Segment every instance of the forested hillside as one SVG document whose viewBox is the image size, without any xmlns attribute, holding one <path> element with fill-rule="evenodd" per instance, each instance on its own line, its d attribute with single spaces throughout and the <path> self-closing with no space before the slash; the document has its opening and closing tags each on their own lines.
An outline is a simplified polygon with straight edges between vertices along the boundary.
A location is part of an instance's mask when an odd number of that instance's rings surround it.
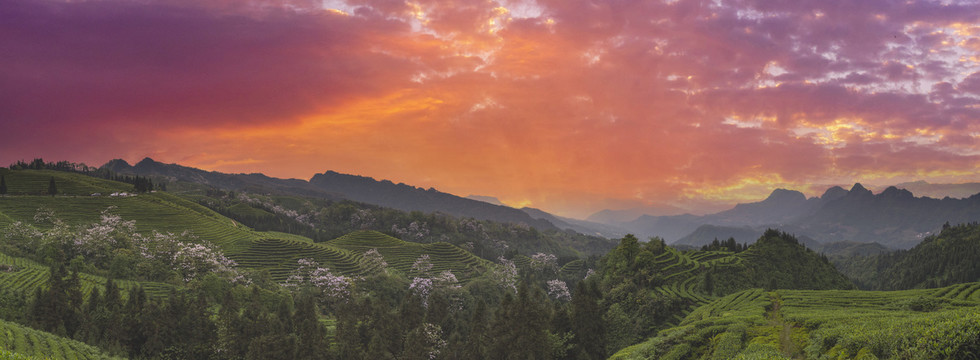
<svg viewBox="0 0 980 360">
<path fill-rule="evenodd" d="M 953 226 L 945 225 L 939 234 L 927 237 L 920 243 L 911 249 L 863 256 L 838 257 L 833 260 L 838 268 L 862 288 L 874 290 L 894 290 L 941 287 L 959 283 L 980 281 L 980 223 L 970 223 Z"/>
</svg>

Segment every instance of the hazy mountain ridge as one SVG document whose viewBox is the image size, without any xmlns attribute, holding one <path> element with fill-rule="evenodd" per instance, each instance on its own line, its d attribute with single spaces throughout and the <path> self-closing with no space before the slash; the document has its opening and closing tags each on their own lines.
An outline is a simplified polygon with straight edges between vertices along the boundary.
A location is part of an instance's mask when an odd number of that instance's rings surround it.
<svg viewBox="0 0 980 360">
<path fill-rule="evenodd" d="M 911 248 L 931 233 L 937 232 L 946 221 L 956 224 L 980 220 L 980 193 L 964 199 L 917 197 L 910 191 L 891 186 L 876 195 L 858 182 L 849 191 L 837 186 L 830 188 L 821 196 L 807 199 L 798 191 L 777 189 L 764 201 L 737 205 L 732 209 L 709 215 L 642 216 L 633 221 L 617 224 L 642 238 L 659 236 L 670 242 L 689 245 L 705 244 L 716 238 L 723 240 L 734 236 L 738 242 L 751 242 L 755 238 L 745 228 L 754 230 L 757 235 L 768 227 L 779 228 L 820 243 L 848 242 L 869 243 L 875 242 L 891 248 Z M 705 225 L 713 225 L 713 228 L 699 229 Z"/>
<path fill-rule="evenodd" d="M 387 207 L 405 211 L 442 212 L 456 216 L 513 223 L 524 223 L 542 230 L 555 229 L 555 225 L 547 221 L 533 218 L 520 210 L 461 197 L 431 189 L 427 190 L 404 184 L 395 184 L 387 180 L 379 181 L 369 177 L 342 174 L 331 171 L 316 175 L 309 181 L 297 179 L 283 179 L 271 177 L 261 174 L 231 174 L 202 170 L 175 164 L 165 164 L 146 157 L 134 166 L 121 159 L 110 160 L 103 167 L 116 173 L 163 177 L 173 181 L 181 181 L 199 183 L 227 190 L 259 192 L 271 192 L 338 200 L 345 199 Z"/>
<path fill-rule="evenodd" d="M 528 207 L 520 209 L 535 219 L 541 219 L 549 222 L 562 229 L 571 230 L 584 234 L 601 236 L 609 238 L 618 238 L 627 234 L 620 228 L 600 223 L 558 216 L 546 212 L 542 210 Z"/>
<path fill-rule="evenodd" d="M 116 173 L 146 176 L 156 176 L 165 178 L 171 181 L 182 181 L 202 184 L 226 190 L 259 192 L 270 191 L 335 200 L 339 200 L 345 198 L 340 194 L 328 192 L 311 185 L 308 181 L 297 179 L 283 179 L 270 177 L 260 173 L 246 174 L 232 174 L 203 170 L 176 164 L 165 164 L 149 158 L 145 158 L 133 166 L 121 159 L 113 159 L 101 167 Z"/>
<path fill-rule="evenodd" d="M 956 184 L 935 184 L 920 180 L 920 181 L 902 183 L 894 185 L 895 187 L 908 190 L 920 197 L 924 196 L 928 197 L 937 198 L 951 197 L 952 198 L 966 198 L 978 193 L 980 193 L 980 183 L 975 182 Z"/>
<path fill-rule="evenodd" d="M 548 221 L 536 219 L 517 209 L 461 197 L 439 191 L 433 188 L 425 189 L 419 188 L 402 183 L 396 184 L 388 180 L 379 181 L 369 177 L 343 174 L 331 171 L 312 176 L 310 184 L 329 192 L 338 193 L 351 200 L 379 205 L 405 211 L 442 212 L 458 216 L 513 223 L 524 223 L 542 230 L 553 229 L 557 227 Z"/>
</svg>

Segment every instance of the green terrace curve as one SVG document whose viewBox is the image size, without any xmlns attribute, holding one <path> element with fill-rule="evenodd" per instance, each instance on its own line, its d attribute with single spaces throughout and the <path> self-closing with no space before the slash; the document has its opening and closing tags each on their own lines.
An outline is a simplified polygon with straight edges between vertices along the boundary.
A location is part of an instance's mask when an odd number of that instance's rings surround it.
<svg viewBox="0 0 980 360">
<path fill-rule="evenodd" d="M 0 320 L 0 359 L 35 359 L 58 360 L 91 360 L 114 359 L 95 347 L 78 341 L 62 337 L 46 332 L 27 327 L 11 322 Z"/>
<path fill-rule="evenodd" d="M 690 312 L 678 325 L 658 332 L 656 336 L 642 343 L 625 348 L 615 354 L 612 359 L 813 359 L 899 358 L 940 359 L 976 356 L 977 337 L 980 332 L 980 283 L 966 283 L 943 288 L 894 291 L 827 290 L 779 290 L 767 292 L 761 289 L 750 289 L 718 298 Z"/>
</svg>

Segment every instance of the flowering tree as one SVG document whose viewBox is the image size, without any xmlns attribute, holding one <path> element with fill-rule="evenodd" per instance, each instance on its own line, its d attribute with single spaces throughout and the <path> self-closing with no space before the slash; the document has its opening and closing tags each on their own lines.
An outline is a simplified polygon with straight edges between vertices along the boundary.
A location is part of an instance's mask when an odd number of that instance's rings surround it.
<svg viewBox="0 0 980 360">
<path fill-rule="evenodd" d="M 125 221 L 118 215 L 111 213 L 112 206 L 101 212 L 100 222 L 89 225 L 77 233 L 72 242 L 73 247 L 77 254 L 81 255 L 100 266 L 105 266 L 111 257 L 114 250 L 122 248 L 130 248 L 133 236 L 139 236 L 136 232 L 135 221 Z"/>
<path fill-rule="evenodd" d="M 424 307 L 427 307 L 429 295 L 430 295 L 433 289 L 433 280 L 429 278 L 418 277 L 414 277 L 412 281 L 409 286 L 410 291 L 417 296 L 419 296 Z"/>
<path fill-rule="evenodd" d="M 548 254 L 539 252 L 531 256 L 530 267 L 536 271 L 557 271 L 558 268 L 557 263 L 557 256 L 552 254 Z"/>
<path fill-rule="evenodd" d="M 452 289 L 456 288 L 460 288 L 457 277 L 449 270 L 445 270 L 437 276 L 432 279 L 436 287 L 443 288 L 448 288 Z"/>
<path fill-rule="evenodd" d="M 81 258 L 96 268 L 116 273 L 120 268 L 126 269 L 124 275 L 153 280 L 166 280 L 173 277 L 188 282 L 206 273 L 214 273 L 234 282 L 249 282 L 238 270 L 235 262 L 224 256 L 216 246 L 199 240 L 186 231 L 179 234 L 154 232 L 148 235 L 136 232 L 135 221 L 127 221 L 112 213 L 113 207 L 109 207 L 101 213 L 99 222 L 73 227 L 56 217 L 51 210 L 42 209 L 34 216 L 34 225 L 51 225 L 42 231 L 33 226 L 17 222 L 11 225 L 4 236 L 5 251 L 12 248 L 27 256 L 46 253 L 46 248 L 53 247 L 63 251 L 68 259 Z M 33 256 L 36 260 L 46 261 L 43 257 Z"/>
<path fill-rule="evenodd" d="M 490 280 L 496 283 L 502 288 L 509 289 L 515 292 L 517 291 L 517 286 L 518 272 L 516 266 L 513 261 L 500 257 L 497 260 L 501 263 L 488 271 L 487 275 Z"/>
<path fill-rule="evenodd" d="M 566 282 L 556 279 L 547 281 L 548 289 L 548 295 L 558 300 L 568 301 L 571 300 L 571 295 L 567 286 Z"/>
<path fill-rule="evenodd" d="M 332 274 L 329 269 L 325 267 L 321 267 L 317 262 L 312 259 L 299 259 L 297 262 L 298 266 L 282 285 L 288 287 L 299 289 L 304 287 L 313 289 L 317 291 L 327 299 L 325 300 L 345 302 L 350 299 L 351 291 L 354 279 L 345 276 Z"/>
<path fill-rule="evenodd" d="M 430 233 L 427 223 L 423 222 L 414 221 L 406 228 L 401 228 L 396 224 L 392 226 L 392 232 L 399 236 L 402 239 L 407 241 L 422 242 L 427 238 Z"/>
<path fill-rule="evenodd" d="M 411 268 L 412 271 L 422 276 L 427 275 L 429 271 L 434 267 L 430 260 L 430 256 L 427 254 L 422 254 L 416 259 Z"/>
<path fill-rule="evenodd" d="M 366 268 L 372 269 L 376 269 L 382 273 L 387 273 L 387 263 L 384 259 L 382 255 L 376 248 L 372 248 L 364 253 L 362 256 L 362 262 Z"/>
<path fill-rule="evenodd" d="M 375 219 L 373 215 L 370 211 L 365 209 L 361 209 L 351 215 L 350 222 L 352 228 L 359 229 L 370 229 L 374 225 Z"/>
<path fill-rule="evenodd" d="M 190 232 L 186 231 L 180 234 L 166 233 L 161 233 L 154 231 L 151 235 L 133 234 L 133 244 L 135 248 L 145 261 L 157 268 L 168 267 L 179 275 L 186 283 L 204 274 L 215 273 L 234 282 L 242 282 L 246 283 L 250 281 L 236 268 L 237 264 L 232 260 L 224 256 L 217 247 L 207 242 L 197 240 Z"/>
</svg>

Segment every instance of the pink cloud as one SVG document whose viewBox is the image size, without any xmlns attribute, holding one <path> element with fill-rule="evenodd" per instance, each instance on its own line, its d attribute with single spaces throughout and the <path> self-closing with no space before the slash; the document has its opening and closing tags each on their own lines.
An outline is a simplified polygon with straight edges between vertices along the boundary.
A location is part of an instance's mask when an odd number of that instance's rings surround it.
<svg viewBox="0 0 980 360">
<path fill-rule="evenodd" d="M 781 186 L 874 178 L 877 171 L 900 177 L 977 167 L 975 132 L 980 132 L 980 79 L 974 62 L 959 60 L 976 49 L 977 35 L 961 29 L 980 20 L 975 3 L 859 1 L 740 1 L 716 3 L 683 0 L 670 3 L 635 1 L 539 0 L 527 5 L 540 10 L 540 17 L 518 18 L 501 2 L 350 0 L 336 13 L 309 1 L 99 1 L 75 2 L 8 0 L 0 4 L 0 112 L 4 130 L 0 162 L 39 155 L 98 163 L 112 157 L 157 154 L 163 160 L 300 177 L 331 168 L 463 193 L 478 193 L 566 208 L 630 202 L 698 202 L 684 197 L 702 190 L 735 188 L 754 181 L 779 181 Z"/>
</svg>

